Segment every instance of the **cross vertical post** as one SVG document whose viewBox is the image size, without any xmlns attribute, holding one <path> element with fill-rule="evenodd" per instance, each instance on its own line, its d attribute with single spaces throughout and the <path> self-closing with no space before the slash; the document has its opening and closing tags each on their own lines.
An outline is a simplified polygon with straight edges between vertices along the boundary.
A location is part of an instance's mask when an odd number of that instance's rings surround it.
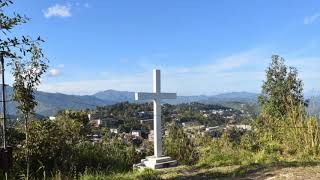
<svg viewBox="0 0 320 180">
<path fill-rule="evenodd" d="M 155 98 L 153 101 L 154 101 L 154 156 L 157 157 L 161 157 L 162 153 L 162 140 L 161 121 L 161 107 L 160 98 Z M 161 89 L 160 70 L 154 70 L 153 73 L 153 94 L 154 92 L 157 96 L 160 95 L 161 91 Z"/>
<path fill-rule="evenodd" d="M 153 92 L 151 93 L 135 93 L 135 99 L 138 100 L 153 100 L 154 114 L 154 158 L 158 158 L 162 157 L 162 141 L 161 120 L 161 100 L 164 99 L 176 99 L 176 93 L 161 93 L 161 75 L 160 70 L 154 69 L 153 72 Z"/>
</svg>

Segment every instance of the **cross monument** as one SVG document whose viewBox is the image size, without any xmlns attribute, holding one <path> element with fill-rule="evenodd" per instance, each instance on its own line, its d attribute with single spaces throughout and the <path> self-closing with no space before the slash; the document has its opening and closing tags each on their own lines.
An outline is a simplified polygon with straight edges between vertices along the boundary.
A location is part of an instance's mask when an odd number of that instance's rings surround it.
<svg viewBox="0 0 320 180">
<path fill-rule="evenodd" d="M 135 93 L 135 100 L 152 100 L 153 102 L 154 110 L 154 156 L 148 157 L 147 158 L 142 160 L 140 165 L 143 165 L 150 168 L 155 169 L 168 167 L 173 166 L 178 162 L 176 161 L 171 159 L 170 157 L 162 156 L 162 141 L 161 120 L 161 100 L 164 99 L 176 99 L 177 96 L 176 93 L 161 93 L 161 85 L 160 70 L 154 69 L 153 72 L 153 92 L 151 93 L 147 93 L 143 92 Z"/>
</svg>

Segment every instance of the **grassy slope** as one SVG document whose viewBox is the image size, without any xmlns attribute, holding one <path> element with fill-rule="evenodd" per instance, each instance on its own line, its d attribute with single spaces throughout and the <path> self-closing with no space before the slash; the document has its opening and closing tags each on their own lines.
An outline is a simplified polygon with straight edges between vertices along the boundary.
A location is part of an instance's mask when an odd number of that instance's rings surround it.
<svg viewBox="0 0 320 180">
<path fill-rule="evenodd" d="M 270 178 L 275 179 L 320 179 L 320 164 L 316 162 L 306 162 L 302 163 L 294 162 L 282 162 L 278 163 L 267 164 L 263 165 L 255 164 L 244 166 L 235 166 L 213 167 L 182 166 L 170 169 L 161 170 L 155 171 L 149 170 L 142 172 L 131 172 L 123 174 L 103 175 L 86 175 L 82 176 L 81 180 L 90 180 L 115 179 L 113 180 L 122 179 L 126 180 L 133 179 L 169 179 L 173 180 L 186 179 L 229 179 L 266 179 Z"/>
</svg>

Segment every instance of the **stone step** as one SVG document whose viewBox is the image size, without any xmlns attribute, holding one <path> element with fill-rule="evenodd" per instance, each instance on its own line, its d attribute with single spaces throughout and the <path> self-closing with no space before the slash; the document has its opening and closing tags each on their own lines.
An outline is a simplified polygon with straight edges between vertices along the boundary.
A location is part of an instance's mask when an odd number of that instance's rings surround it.
<svg viewBox="0 0 320 180">
<path fill-rule="evenodd" d="M 148 162 L 150 161 L 145 162 L 145 166 L 149 168 L 156 169 L 166 168 L 173 167 L 177 165 L 177 161 L 175 160 L 170 160 L 172 161 L 168 161 L 159 163 Z"/>
<path fill-rule="evenodd" d="M 160 163 L 170 161 L 172 160 L 172 158 L 167 156 L 159 157 L 150 156 L 145 158 L 147 159 L 145 160 L 156 163 Z"/>
</svg>

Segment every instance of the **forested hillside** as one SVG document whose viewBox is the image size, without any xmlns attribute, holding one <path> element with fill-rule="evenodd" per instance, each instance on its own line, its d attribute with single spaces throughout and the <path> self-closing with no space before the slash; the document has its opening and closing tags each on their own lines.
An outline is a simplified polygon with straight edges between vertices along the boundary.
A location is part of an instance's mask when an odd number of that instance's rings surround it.
<svg viewBox="0 0 320 180">
<path fill-rule="evenodd" d="M 59 110 L 68 109 L 78 110 L 83 109 L 92 109 L 97 107 L 98 106 L 102 106 L 112 104 L 115 102 L 99 99 L 93 96 L 83 96 L 69 95 L 58 93 L 49 93 L 38 91 L 36 91 L 35 94 L 36 100 L 38 104 L 35 109 L 36 113 L 45 116 L 51 116 L 58 112 Z M 7 113 L 11 115 L 15 115 L 16 113 L 16 103 L 15 103 L 11 100 L 13 91 L 12 87 L 8 86 L 7 85 L 6 90 L 7 95 L 6 96 L 9 101 L 7 105 Z M 0 93 L 2 93 L 1 89 Z"/>
<path fill-rule="evenodd" d="M 45 116 L 52 116 L 60 110 L 67 109 L 75 110 L 86 109 L 93 109 L 99 106 L 104 106 L 122 102 L 141 103 L 145 102 L 134 101 L 134 92 L 107 90 L 108 91 L 101 92 L 94 95 L 87 95 L 83 96 L 62 94 L 63 93 L 49 93 L 40 91 L 36 91 L 35 94 L 36 100 L 38 103 L 35 110 L 37 114 Z M 256 98 L 257 94 L 251 93 L 242 92 L 240 93 L 231 93 L 223 94 L 212 96 L 180 96 L 175 100 L 167 100 L 163 103 L 176 104 L 198 102 L 209 104 L 221 104 L 226 106 L 233 107 L 237 108 L 236 104 L 247 104 L 253 106 L 257 104 L 254 103 L 254 98 Z M 8 114 L 15 115 L 16 113 L 16 104 L 10 100 L 7 105 L 8 110 Z M 11 86 L 6 87 L 7 99 L 11 99 L 12 94 L 13 90 Z M 0 89 L 0 93 L 2 92 Z"/>
</svg>

